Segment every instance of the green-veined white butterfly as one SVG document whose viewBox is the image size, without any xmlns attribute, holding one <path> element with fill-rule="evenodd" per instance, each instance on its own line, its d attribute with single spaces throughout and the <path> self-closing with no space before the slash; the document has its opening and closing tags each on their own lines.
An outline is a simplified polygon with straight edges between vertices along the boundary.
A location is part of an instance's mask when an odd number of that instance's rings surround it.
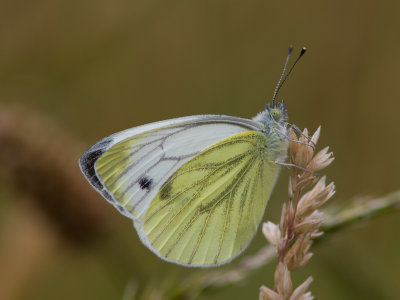
<svg viewBox="0 0 400 300">
<path fill-rule="evenodd" d="M 162 259 L 186 266 L 215 266 L 229 262 L 245 249 L 254 235 L 263 216 L 266 205 L 279 171 L 279 166 L 276 162 L 285 160 L 288 145 L 287 132 L 287 111 L 283 102 L 275 103 L 276 92 L 281 88 L 280 80 L 275 91 L 272 104 L 251 120 L 237 117 L 218 115 L 199 115 L 167 120 L 136 127 L 114 134 L 99 141 L 82 156 L 79 162 L 81 170 L 93 187 L 122 214 L 131 219 L 142 242 Z M 290 47 L 284 70 L 291 52 Z"/>
</svg>

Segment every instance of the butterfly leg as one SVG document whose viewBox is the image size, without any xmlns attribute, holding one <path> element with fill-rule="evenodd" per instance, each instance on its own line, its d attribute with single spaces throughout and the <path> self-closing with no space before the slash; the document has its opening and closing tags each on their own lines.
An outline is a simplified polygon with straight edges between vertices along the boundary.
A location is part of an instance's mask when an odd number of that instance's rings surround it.
<svg viewBox="0 0 400 300">
<path fill-rule="evenodd" d="M 310 136 L 304 134 L 296 125 L 289 123 L 286 124 L 290 126 L 288 127 L 292 129 L 295 131 L 301 136 L 305 138 L 310 142 L 312 143 L 312 145 L 308 144 L 308 146 L 311 146 L 315 151 L 315 143 L 313 142 L 312 141 Z M 293 141 L 296 142 L 300 142 L 298 141 Z"/>
<path fill-rule="evenodd" d="M 314 173 L 306 169 L 301 167 L 294 164 L 281 162 L 277 161 L 274 162 L 277 164 L 288 168 L 292 167 L 296 168 L 311 174 L 315 176 L 316 176 L 320 175 L 318 173 Z"/>
<path fill-rule="evenodd" d="M 306 146 L 311 147 L 314 151 L 315 149 L 315 145 L 313 142 L 312 145 L 305 142 L 300 141 L 291 139 L 288 135 L 284 134 L 278 130 L 276 128 L 275 130 L 276 132 L 284 138 L 291 142 L 302 144 Z M 303 135 L 305 136 L 304 133 Z"/>
</svg>

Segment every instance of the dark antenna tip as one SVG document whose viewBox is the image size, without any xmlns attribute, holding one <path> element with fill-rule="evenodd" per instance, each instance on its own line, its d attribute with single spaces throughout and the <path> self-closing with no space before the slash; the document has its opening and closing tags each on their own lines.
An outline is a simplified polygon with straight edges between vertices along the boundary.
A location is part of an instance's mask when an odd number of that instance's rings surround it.
<svg viewBox="0 0 400 300">
<path fill-rule="evenodd" d="M 284 76 L 286 70 L 287 64 L 293 49 L 293 47 L 294 46 L 290 45 L 288 50 L 288 54 L 283 70 L 282 74 L 275 89 L 273 96 L 272 103 L 272 107 L 275 103 L 275 100 L 280 89 L 291 73 L 297 63 L 300 59 L 305 53 L 307 49 L 304 47 L 302 48 L 300 53 L 299 55 L 293 64 L 290 68 L 286 75 Z"/>
</svg>

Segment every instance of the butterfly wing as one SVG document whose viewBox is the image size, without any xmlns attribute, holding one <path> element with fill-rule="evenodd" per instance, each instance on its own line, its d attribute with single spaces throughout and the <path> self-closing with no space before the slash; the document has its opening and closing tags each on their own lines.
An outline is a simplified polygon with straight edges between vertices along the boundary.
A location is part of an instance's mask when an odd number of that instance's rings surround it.
<svg viewBox="0 0 400 300">
<path fill-rule="evenodd" d="M 150 124 L 134 128 L 115 134 L 100 141 L 88 150 L 80 159 L 80 166 L 82 171 L 93 186 L 99 192 L 123 214 L 132 219 L 142 241 L 147 247 L 163 259 L 187 266 L 214 266 L 228 262 L 243 251 L 253 236 L 261 219 L 277 173 L 276 156 L 267 150 L 267 137 L 259 131 L 259 123 L 250 120 L 226 116 L 204 115 L 169 120 Z"/>
<path fill-rule="evenodd" d="M 148 208 L 144 221 L 137 219 L 134 223 L 142 240 L 149 248 L 163 259 L 187 266 L 213 266 L 227 263 L 242 252 L 247 246 L 254 235 L 261 220 L 277 174 L 277 166 L 267 149 L 267 136 L 255 131 L 247 131 L 227 138 L 205 149 L 179 168 L 164 184 Z"/>
<path fill-rule="evenodd" d="M 229 136 L 245 131 L 257 129 L 258 124 L 250 120 L 226 116 L 212 115 L 202 115 L 173 119 L 149 124 L 129 129 L 112 135 L 103 139 L 90 148 L 80 159 L 79 163 L 82 171 L 92 186 L 123 214 L 131 218 L 143 218 L 148 206 L 159 190 L 162 184 L 182 165 L 192 157 L 207 147 Z"/>
</svg>

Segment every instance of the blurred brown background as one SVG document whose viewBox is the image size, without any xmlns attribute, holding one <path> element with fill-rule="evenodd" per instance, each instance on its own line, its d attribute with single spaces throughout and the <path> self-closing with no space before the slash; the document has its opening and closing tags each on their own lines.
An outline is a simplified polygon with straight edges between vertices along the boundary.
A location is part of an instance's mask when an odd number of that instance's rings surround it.
<svg viewBox="0 0 400 300">
<path fill-rule="evenodd" d="M 129 288 L 136 285 L 140 291 L 150 283 L 157 287 L 167 281 L 176 282 L 200 270 L 182 268 L 160 260 L 141 244 L 129 220 L 120 215 L 89 187 L 78 168 L 77 159 L 88 147 L 101 138 L 117 131 L 149 122 L 187 115 L 210 113 L 252 118 L 270 100 L 290 44 L 294 45 L 296 54 L 305 45 L 308 51 L 279 95 L 287 103 L 291 123 L 314 130 L 322 124 L 321 146 L 330 145 L 337 159 L 328 170 L 328 180 L 336 181 L 337 193 L 332 201 L 341 202 L 356 196 L 380 196 L 400 188 L 399 125 L 400 93 L 398 71 L 400 67 L 400 2 L 394 0 L 372 1 L 132 1 L 118 0 L 112 1 L 19 0 L 0 2 L 0 299 L 123 299 L 129 299 Z M 311 274 L 316 279 L 310 288 L 317 299 L 397 299 L 400 268 L 399 213 L 394 213 L 338 232 L 313 249 L 315 256 L 307 267 L 293 274 L 298 284 Z M 217 293 L 202 294 L 201 299 L 257 299 L 260 284 L 272 285 L 274 265 L 257 272 L 243 282 Z M 271 199 L 265 217 L 277 222 L 281 205 L 286 198 L 287 172 L 283 171 Z M 245 255 L 253 254 L 267 242 L 259 231 Z"/>
</svg>

